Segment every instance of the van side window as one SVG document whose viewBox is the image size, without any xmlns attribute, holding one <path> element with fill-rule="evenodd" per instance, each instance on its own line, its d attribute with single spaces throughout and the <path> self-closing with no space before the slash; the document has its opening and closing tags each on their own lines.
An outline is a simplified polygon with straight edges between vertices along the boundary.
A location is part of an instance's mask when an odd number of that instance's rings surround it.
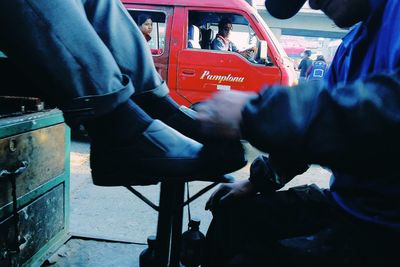
<svg viewBox="0 0 400 267">
<path fill-rule="evenodd" d="M 194 48 L 192 43 L 196 41 L 199 45 L 198 48 L 209 50 L 215 50 L 230 53 L 237 53 L 246 58 L 250 62 L 254 64 L 265 64 L 265 60 L 260 59 L 258 51 L 258 47 L 260 42 L 258 37 L 251 26 L 248 20 L 240 14 L 223 12 L 212 12 L 191 10 L 188 14 L 188 19 L 189 23 L 188 28 L 188 48 Z M 197 30 L 193 30 L 193 25 L 198 28 L 200 33 L 198 36 L 194 34 Z"/>
<path fill-rule="evenodd" d="M 7 57 L 1 50 L 0 53 L 0 58 L 6 58 Z"/>
<path fill-rule="evenodd" d="M 162 55 L 165 49 L 166 22 L 166 14 L 162 12 L 158 11 L 150 10 L 142 10 L 128 9 L 128 12 L 139 27 L 143 34 L 146 40 L 150 47 L 151 52 L 153 56 L 158 56 Z"/>
</svg>

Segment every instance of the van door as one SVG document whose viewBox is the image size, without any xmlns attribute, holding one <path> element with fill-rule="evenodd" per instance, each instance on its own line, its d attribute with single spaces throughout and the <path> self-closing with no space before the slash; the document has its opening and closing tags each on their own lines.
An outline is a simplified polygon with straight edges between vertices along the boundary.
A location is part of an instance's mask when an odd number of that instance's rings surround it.
<svg viewBox="0 0 400 267">
<path fill-rule="evenodd" d="M 153 29 L 151 33 L 151 38 L 148 42 L 152 54 L 156 69 L 163 79 L 163 80 L 167 81 L 168 75 L 168 67 L 170 40 L 170 34 L 172 26 L 172 20 L 173 8 L 164 6 L 143 5 L 129 4 L 124 4 L 134 21 L 138 24 L 139 17 L 144 15 L 151 18 L 153 25 Z"/>
<path fill-rule="evenodd" d="M 261 39 L 253 29 L 255 28 L 253 22 L 244 13 L 236 12 L 217 12 L 209 10 L 186 8 L 187 23 L 186 30 L 187 39 L 185 48 L 178 53 L 177 78 L 177 93 L 189 101 L 192 105 L 202 101 L 208 98 L 215 92 L 223 90 L 259 91 L 264 84 L 272 84 L 279 83 L 281 78 L 281 73 L 272 56 L 267 60 L 262 60 L 257 57 L 257 53 L 254 49 L 251 54 L 229 51 L 213 50 L 212 42 L 216 37 L 219 31 L 218 25 L 221 20 L 228 19 L 231 23 L 231 32 L 228 39 L 233 42 L 240 51 L 248 50 L 253 47 L 257 47 Z"/>
</svg>

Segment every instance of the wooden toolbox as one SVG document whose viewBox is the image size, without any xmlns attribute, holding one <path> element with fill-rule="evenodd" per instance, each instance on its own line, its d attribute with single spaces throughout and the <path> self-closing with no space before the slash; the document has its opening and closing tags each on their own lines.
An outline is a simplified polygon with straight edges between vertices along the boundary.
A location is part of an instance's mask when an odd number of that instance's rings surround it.
<svg viewBox="0 0 400 267">
<path fill-rule="evenodd" d="M 70 132 L 64 121 L 62 114 L 58 109 L 33 112 L 17 112 L 9 116 L 0 113 L 0 266 L 39 266 L 61 245 L 68 239 L 69 201 L 69 160 Z"/>
</svg>

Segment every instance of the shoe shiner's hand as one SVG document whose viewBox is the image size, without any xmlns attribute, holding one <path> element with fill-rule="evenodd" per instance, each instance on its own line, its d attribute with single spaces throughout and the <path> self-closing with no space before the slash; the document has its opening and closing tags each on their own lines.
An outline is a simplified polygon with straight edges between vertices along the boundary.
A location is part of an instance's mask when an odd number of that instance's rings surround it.
<svg viewBox="0 0 400 267">
<path fill-rule="evenodd" d="M 242 111 L 245 105 L 250 98 L 257 96 L 255 93 L 245 93 L 238 91 L 224 91 L 217 93 L 209 100 L 198 105 L 196 109 L 198 111 L 197 118 L 201 123 L 203 132 L 211 137 L 217 137 L 233 139 L 241 139 L 240 125 L 242 120 Z"/>
<path fill-rule="evenodd" d="M 244 180 L 233 183 L 222 184 L 210 197 L 206 204 L 205 209 L 213 211 L 218 207 L 229 202 L 240 199 L 255 195 L 257 192 L 254 187 L 248 179 Z"/>
</svg>

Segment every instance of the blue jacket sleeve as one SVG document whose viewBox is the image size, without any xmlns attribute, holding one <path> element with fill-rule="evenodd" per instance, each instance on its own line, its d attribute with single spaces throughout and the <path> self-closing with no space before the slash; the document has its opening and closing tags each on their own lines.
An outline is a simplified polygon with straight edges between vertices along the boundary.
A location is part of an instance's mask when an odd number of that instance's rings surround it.
<svg viewBox="0 0 400 267">
<path fill-rule="evenodd" d="M 292 88 L 276 86 L 264 89 L 258 97 L 248 102 L 243 111 L 242 131 L 243 137 L 256 147 L 289 162 L 312 164 L 318 164 L 348 173 L 363 174 L 368 169 L 378 170 L 383 167 L 396 169 L 397 163 L 396 156 L 400 150 L 400 69 L 390 73 L 373 75 L 362 81 L 329 89 L 324 85 L 302 85 Z"/>
</svg>

